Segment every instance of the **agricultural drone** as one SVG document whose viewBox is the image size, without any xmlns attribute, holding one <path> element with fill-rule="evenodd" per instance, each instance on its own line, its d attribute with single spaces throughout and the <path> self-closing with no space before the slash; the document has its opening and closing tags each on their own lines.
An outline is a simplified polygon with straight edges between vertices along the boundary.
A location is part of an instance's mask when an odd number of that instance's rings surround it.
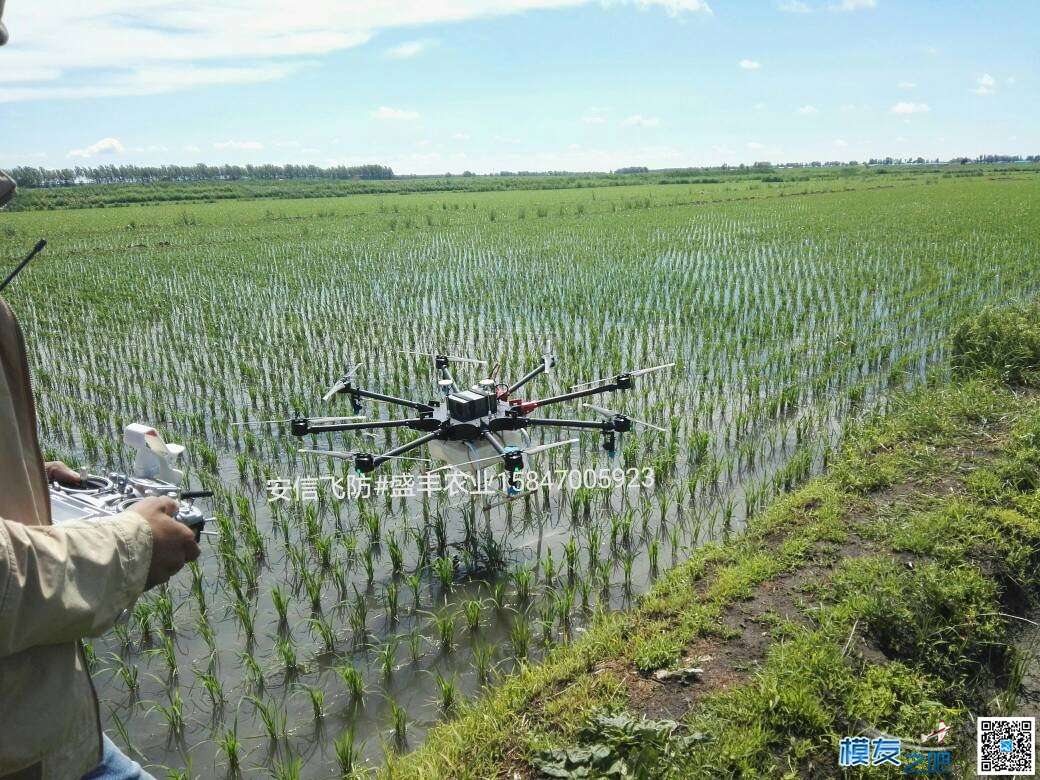
<svg viewBox="0 0 1040 780">
<path fill-rule="evenodd" d="M 600 394 L 633 390 L 634 379 L 671 367 L 674 363 L 626 371 L 613 376 L 573 386 L 570 392 L 537 400 L 525 400 L 513 394 L 541 375 L 551 373 L 557 361 L 547 347 L 540 363 L 512 385 L 496 378 L 501 366 L 497 364 L 487 377 L 467 389 L 460 389 L 451 370 L 452 364 L 487 365 L 485 361 L 445 354 L 407 352 L 433 359 L 441 401 L 422 402 L 387 395 L 360 388 L 355 384 L 358 363 L 331 386 L 322 400 L 328 401 L 337 395 L 348 395 L 355 415 L 362 413 L 364 399 L 410 408 L 416 415 L 405 419 L 367 421 L 363 417 L 311 418 L 299 414 L 288 420 L 294 436 L 350 431 L 363 432 L 389 428 L 407 428 L 422 435 L 382 454 L 328 450 L 300 449 L 304 452 L 350 461 L 359 473 L 367 473 L 426 444 L 432 456 L 449 464 L 430 472 L 454 469 L 475 473 L 501 462 L 508 476 L 509 493 L 516 494 L 526 458 L 548 450 L 573 444 L 576 438 L 531 447 L 528 429 L 536 427 L 599 431 L 603 437 L 603 448 L 610 457 L 616 455 L 618 436 L 639 427 L 663 430 L 657 426 L 600 406 L 583 404 L 602 418 L 598 420 L 564 419 L 529 416 L 536 410 Z"/>
</svg>

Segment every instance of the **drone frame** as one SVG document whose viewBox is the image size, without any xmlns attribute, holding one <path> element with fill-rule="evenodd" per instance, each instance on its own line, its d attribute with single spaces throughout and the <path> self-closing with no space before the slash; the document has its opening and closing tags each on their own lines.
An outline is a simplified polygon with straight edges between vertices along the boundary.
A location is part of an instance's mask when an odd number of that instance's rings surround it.
<svg viewBox="0 0 1040 780">
<path fill-rule="evenodd" d="M 507 403 L 510 408 L 470 421 L 442 420 L 434 416 L 439 404 L 421 402 L 366 390 L 355 386 L 352 371 L 337 381 L 335 394 L 349 395 L 355 415 L 360 413 L 362 399 L 374 400 L 415 410 L 419 416 L 405 419 L 323 424 L 312 425 L 309 418 L 297 415 L 291 419 L 291 433 L 298 437 L 314 434 L 396 428 L 406 428 L 423 433 L 417 438 L 379 455 L 363 452 L 354 454 L 353 463 L 358 472 L 368 473 L 389 461 L 436 440 L 449 441 L 486 441 L 501 458 L 506 471 L 514 475 L 524 469 L 523 450 L 505 444 L 499 434 L 534 427 L 592 430 L 600 431 L 604 437 L 603 448 L 611 458 L 616 454 L 617 434 L 630 432 L 634 421 L 626 415 L 618 413 L 607 419 L 591 420 L 528 417 L 535 410 L 592 396 L 633 389 L 635 372 L 624 372 L 593 386 L 542 399 L 528 400 L 510 398 L 515 392 L 555 366 L 555 358 L 545 354 L 541 363 L 512 384 L 495 383 L 494 399 L 496 403 Z M 435 367 L 440 375 L 439 385 L 446 396 L 455 391 L 455 381 L 449 369 L 451 356 L 436 354 Z"/>
</svg>

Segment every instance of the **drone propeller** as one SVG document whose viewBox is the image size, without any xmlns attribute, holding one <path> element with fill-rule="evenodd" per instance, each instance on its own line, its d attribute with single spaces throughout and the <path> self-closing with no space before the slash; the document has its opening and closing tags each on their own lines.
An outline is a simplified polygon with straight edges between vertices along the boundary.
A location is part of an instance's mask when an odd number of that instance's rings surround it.
<svg viewBox="0 0 1040 780">
<path fill-rule="evenodd" d="M 601 416 L 607 419 L 612 419 L 618 416 L 626 417 L 632 424 L 656 430 L 666 434 L 668 432 L 662 427 L 625 415 L 622 415 L 618 412 L 599 406 L 587 403 L 582 403 L 583 407 L 589 408 Z"/>
<path fill-rule="evenodd" d="M 347 422 L 358 421 L 368 419 L 364 416 L 337 416 L 333 417 L 323 417 L 307 418 L 310 423 L 321 425 L 332 425 Z M 230 424 L 237 427 L 244 426 L 257 426 L 271 424 L 290 423 L 294 421 L 291 417 L 287 419 L 281 419 L 250 421 L 234 422 Z"/>
<path fill-rule="evenodd" d="M 326 402 L 348 385 L 355 376 L 362 364 L 358 363 L 331 386 L 327 393 L 323 396 L 322 400 Z"/>
<path fill-rule="evenodd" d="M 508 448 L 506 452 L 518 452 L 525 456 L 529 456 L 553 449 L 577 443 L 579 439 L 573 438 L 571 439 L 549 443 L 526 449 L 522 449 Z M 485 464 L 490 465 L 502 459 L 503 455 L 497 454 L 495 455 L 482 458 L 457 464 L 450 464 L 430 470 L 430 474 L 452 469 L 456 469 L 464 466 Z"/>
<path fill-rule="evenodd" d="M 487 365 L 487 361 L 460 356 L 444 355 L 449 362 L 474 364 L 479 365 Z M 402 354 L 409 354 L 418 356 L 431 357 L 435 358 L 441 356 L 434 353 L 430 353 L 408 350 L 401 350 Z"/>
<path fill-rule="evenodd" d="M 543 360 L 544 372 L 547 376 L 551 374 L 556 362 L 552 347 L 552 343 L 551 339 L 546 339 L 543 350 Z"/>
<path fill-rule="evenodd" d="M 320 455 L 342 460 L 353 461 L 360 455 L 365 453 L 348 452 L 335 450 L 326 450 L 305 448 L 301 448 L 296 451 L 302 454 L 307 454 Z M 403 456 L 380 456 L 385 458 L 429 462 L 433 462 L 428 459 Z"/>
<path fill-rule="evenodd" d="M 646 375 L 655 372 L 673 367 L 677 364 L 673 362 L 666 364 L 623 372 L 620 374 L 626 374 L 634 378 Z M 602 378 L 570 386 L 572 390 L 593 385 L 604 382 L 609 382 L 611 378 Z"/>
</svg>

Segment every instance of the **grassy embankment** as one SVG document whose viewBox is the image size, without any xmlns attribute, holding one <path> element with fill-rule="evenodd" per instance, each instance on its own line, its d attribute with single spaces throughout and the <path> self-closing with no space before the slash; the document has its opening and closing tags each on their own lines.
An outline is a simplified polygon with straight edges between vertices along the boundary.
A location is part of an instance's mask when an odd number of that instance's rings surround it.
<svg viewBox="0 0 1040 780">
<path fill-rule="evenodd" d="M 1040 397 L 1030 389 L 1040 384 L 1040 305 L 1025 309 L 985 312 L 953 334 L 953 378 L 896 401 L 888 417 L 866 423 L 850 439 L 825 475 L 784 497 L 731 543 L 702 547 L 664 576 L 635 611 L 601 617 L 582 639 L 504 681 L 498 689 L 431 732 L 423 749 L 390 762 L 382 772 L 389 777 L 529 777 L 539 759 L 597 776 L 607 766 L 635 777 L 837 777 L 838 740 L 844 735 L 884 733 L 914 740 L 942 718 L 953 728 L 947 741 L 958 777 L 973 775 L 973 715 L 1027 712 L 1031 705 L 1020 698 L 1020 681 L 1030 661 L 1012 641 L 1040 590 Z M 657 680 L 656 671 L 698 666 L 704 672 L 691 678 Z M 630 713 L 636 720 L 591 720 L 602 713 Z M 639 725 L 642 717 L 678 722 Z M 542 751 L 596 745 L 598 750 Z M 853 774 L 899 771 L 856 769 Z"/>
</svg>

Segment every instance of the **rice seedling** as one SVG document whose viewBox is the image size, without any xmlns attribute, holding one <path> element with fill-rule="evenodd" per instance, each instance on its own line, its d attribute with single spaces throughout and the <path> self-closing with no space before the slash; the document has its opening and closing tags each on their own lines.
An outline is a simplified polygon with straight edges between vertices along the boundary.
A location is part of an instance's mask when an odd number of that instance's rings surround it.
<svg viewBox="0 0 1040 780">
<path fill-rule="evenodd" d="M 351 703 L 351 707 L 358 708 L 363 702 L 365 691 L 363 678 L 360 672 L 356 667 L 348 665 L 337 667 L 337 672 L 342 679 Z"/>
<path fill-rule="evenodd" d="M 265 734 L 271 742 L 277 742 L 285 735 L 286 725 L 286 714 L 284 708 L 280 708 L 276 703 L 269 703 L 260 698 L 252 696 L 248 696 L 244 699 L 252 704 L 265 729 Z"/>
<path fill-rule="evenodd" d="M 274 766 L 273 773 L 274 780 L 300 780 L 303 769 L 303 759 L 299 755 L 277 760 Z"/>
<path fill-rule="evenodd" d="M 473 664 L 479 681 L 483 684 L 488 684 L 490 677 L 490 673 L 492 666 L 492 660 L 494 651 L 490 644 L 480 641 L 473 644 L 472 650 Z"/>
<path fill-rule="evenodd" d="M 135 419 L 163 420 L 187 447 L 191 482 L 214 490 L 211 550 L 188 575 L 139 599 L 130 624 L 88 644 L 88 665 L 140 646 L 160 686 L 208 654 L 202 695 L 212 703 L 218 681 L 229 702 L 238 686 L 253 694 L 311 657 L 343 651 L 343 633 L 375 648 L 373 666 L 399 629 L 414 661 L 425 652 L 418 614 L 437 600 L 429 641 L 446 652 L 457 652 L 453 611 L 474 639 L 472 670 L 455 663 L 460 688 L 491 673 L 483 638 L 510 635 L 495 652 L 506 663 L 531 656 L 534 642 L 571 634 L 576 616 L 644 592 L 657 572 L 693 546 L 740 530 L 772 497 L 816 472 L 860 416 L 882 407 L 891 388 L 916 385 L 944 358 L 944 336 L 953 322 L 986 303 L 1038 291 L 1028 227 L 1010 233 L 964 228 L 1004 219 L 1034 193 L 1024 182 L 980 180 L 924 188 L 834 192 L 816 198 L 810 211 L 799 198 L 762 198 L 734 204 L 708 203 L 686 185 L 501 193 L 462 199 L 424 193 L 332 199 L 176 204 L 6 215 L 18 229 L 46 228 L 58 257 L 18 280 L 19 315 L 37 342 L 33 369 L 44 446 L 102 468 L 119 466 L 121 425 Z M 625 484 L 610 488 L 581 479 L 488 509 L 456 506 L 442 491 L 407 500 L 383 494 L 336 500 L 322 487 L 313 501 L 269 502 L 267 480 L 350 475 L 352 470 L 297 455 L 298 443 L 278 424 L 245 428 L 231 423 L 286 417 L 287 409 L 303 408 L 349 364 L 362 363 L 366 385 L 420 399 L 431 390 L 429 361 L 396 349 L 447 349 L 502 363 L 502 377 L 519 376 L 537 361 L 546 337 L 557 349 L 557 372 L 531 394 L 550 393 L 633 366 L 678 362 L 624 398 L 624 412 L 666 429 L 626 433 L 610 462 L 593 434 L 544 461 L 546 471 L 621 469 Z M 197 304 L 133 323 L 119 304 L 132 290 L 129 280 Z M 155 763 L 180 764 L 176 748 L 162 748 L 151 719 L 130 710 L 125 726 L 136 743 L 155 745 Z M 500 258 L 524 256 L 524 274 L 550 280 L 549 298 L 567 302 L 566 310 L 544 306 L 546 290 L 510 283 L 517 270 Z M 98 682 L 101 699 L 125 697 L 133 674 L 115 664 Z M 306 774 L 321 777 L 336 770 L 333 756 L 316 751 L 307 759 Z M 405 444 L 412 432 L 387 428 L 370 445 L 376 451 Z M 925 236 L 905 207 L 909 191 L 933 222 Z M 204 745 L 206 724 L 184 721 L 185 741 Z M 473 273 L 491 278 L 509 298 L 472 287 Z M 516 328 L 487 329 L 510 310 L 525 312 Z M 90 330 L 68 328 L 69 318 L 90 307 Z M 363 413 L 386 420 L 401 419 L 384 405 L 369 405 Z M 315 445 L 356 448 L 346 437 L 321 436 Z M 341 337 L 327 341 L 319 323 L 344 323 Z M 330 277 L 328 259 L 334 255 L 352 285 Z M 392 471 L 417 477 L 425 468 L 402 460 Z M 243 773 L 260 768 L 266 759 L 242 754 Z M 219 664 L 227 653 L 241 651 L 241 664 Z M 241 631 L 224 631 L 218 616 L 226 614 Z M 480 378 L 459 366 L 458 378 L 467 384 Z M 379 311 L 379 328 L 356 314 Z M 104 332 L 111 349 L 98 349 L 94 332 Z M 368 625 L 375 603 L 387 618 Z M 127 223 L 139 248 L 127 253 Z M 728 186 L 703 185 L 713 198 Z M 477 592 L 495 609 L 478 609 Z M 68 286 L 69 274 L 90 284 Z"/>
<path fill-rule="evenodd" d="M 454 645 L 455 617 L 455 612 L 447 608 L 440 613 L 433 616 L 441 651 L 447 653 L 451 651 Z"/>
<path fill-rule="evenodd" d="M 325 697 L 324 690 L 314 686 L 309 686 L 305 688 L 312 707 L 313 718 L 317 721 L 321 721 L 325 716 L 325 711 L 324 707 Z"/>
<path fill-rule="evenodd" d="M 228 772 L 233 775 L 240 772 L 245 752 L 244 747 L 238 736 L 238 720 L 236 716 L 230 729 L 223 732 L 216 740 L 216 745 L 218 752 L 223 754 L 227 762 Z"/>
<path fill-rule="evenodd" d="M 479 630 L 482 609 L 482 605 L 480 601 L 476 600 L 469 600 L 462 603 L 462 610 L 467 628 L 470 633 L 475 633 Z"/>
<path fill-rule="evenodd" d="M 308 624 L 310 625 L 312 632 L 320 638 L 323 644 L 324 653 L 331 654 L 335 653 L 336 637 L 336 633 L 329 621 L 326 619 L 318 617 L 319 618 L 308 618 Z"/>
<path fill-rule="evenodd" d="M 359 767 L 359 760 L 361 752 L 363 746 L 356 745 L 355 733 L 353 728 L 347 727 L 334 742 L 334 747 L 337 763 L 341 778 L 352 778 Z"/>
<path fill-rule="evenodd" d="M 435 671 L 434 677 L 438 692 L 438 702 L 441 709 L 444 714 L 449 715 L 453 713 L 457 708 L 459 704 L 459 695 L 454 674 L 451 678 L 447 678 Z"/>
<path fill-rule="evenodd" d="M 519 660 L 524 660 L 528 658 L 530 644 L 532 637 L 531 627 L 528 619 L 526 613 L 520 612 L 514 617 L 513 622 L 510 628 L 510 640 L 514 656 Z"/>
<path fill-rule="evenodd" d="M 378 656 L 384 679 L 389 680 L 395 670 L 396 660 L 396 654 L 398 641 L 396 637 L 391 637 L 385 645 L 378 651 Z"/>
<path fill-rule="evenodd" d="M 390 700 L 390 708 L 392 727 L 392 731 L 396 747 L 399 750 L 403 749 L 407 743 L 406 735 L 407 727 L 407 711 L 394 700 Z"/>
<path fill-rule="evenodd" d="M 202 684 L 203 688 L 210 700 L 211 704 L 214 709 L 219 709 L 225 704 L 225 696 L 222 682 L 218 676 L 212 672 L 206 671 L 194 670 L 197 679 Z"/>
</svg>

